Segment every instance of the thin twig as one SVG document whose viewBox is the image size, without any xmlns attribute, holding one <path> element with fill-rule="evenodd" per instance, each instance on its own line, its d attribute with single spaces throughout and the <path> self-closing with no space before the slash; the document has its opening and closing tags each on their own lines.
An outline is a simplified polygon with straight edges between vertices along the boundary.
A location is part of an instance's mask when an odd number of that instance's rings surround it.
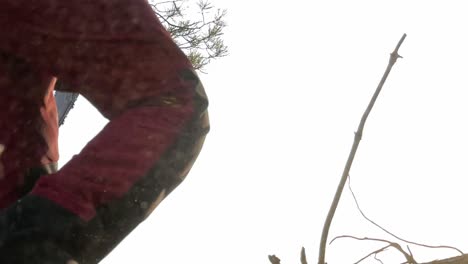
<svg viewBox="0 0 468 264">
<path fill-rule="evenodd" d="M 407 247 L 407 248 L 410 255 L 414 258 L 414 256 L 408 244 Z"/>
<path fill-rule="evenodd" d="M 359 238 L 354 236 L 346 235 L 342 235 L 344 236 L 339 236 L 334 238 L 330 243 L 330 244 L 334 242 L 335 240 L 343 238 L 349 238 L 357 240 L 366 241 L 374 241 L 388 243 L 389 245 L 390 246 L 396 249 L 402 253 L 407 261 L 407 263 L 415 264 L 417 263 L 413 257 L 413 256 L 409 254 L 405 251 L 403 249 L 398 243 L 392 242 L 384 239 L 370 238 L 366 237 L 362 238 Z"/>
<path fill-rule="evenodd" d="M 374 257 L 375 260 L 382 264 L 384 264 L 382 260 L 380 260 L 377 256 L 377 254 L 375 254 Z"/>
<path fill-rule="evenodd" d="M 353 264 L 358 264 L 366 259 L 371 256 L 374 255 L 374 257 L 379 253 L 385 250 L 390 247 L 392 246 L 390 245 L 388 245 L 384 247 L 374 251 L 365 256 Z"/>
<path fill-rule="evenodd" d="M 458 252 L 462 255 L 464 254 L 460 249 L 450 246 L 440 245 L 442 246 L 433 246 L 415 242 L 407 240 L 396 235 L 385 228 L 378 224 L 367 216 L 363 211 L 360 206 L 356 196 L 351 186 L 351 178 L 349 175 L 348 180 L 348 186 L 357 208 L 361 215 L 369 222 L 375 226 L 389 235 L 403 242 L 414 245 L 427 248 L 438 249 L 442 249 L 442 248 L 454 250 Z"/>
<path fill-rule="evenodd" d="M 400 47 L 406 37 L 406 34 L 403 34 L 394 51 L 391 53 L 388 65 L 384 74 L 368 106 L 361 119 L 357 132 L 355 132 L 354 142 L 351 150 L 340 181 L 331 206 L 328 213 L 323 229 L 320 244 L 318 264 L 325 264 L 325 260 L 326 244 L 330 227 L 342 193 L 353 161 L 363 133 L 363 129 L 368 116 L 369 115 L 382 88 L 394 64 L 396 63 L 397 59 L 401 57 L 398 53 Z"/>
<path fill-rule="evenodd" d="M 371 238 L 367 237 L 361 238 L 349 235 L 342 235 L 334 238 L 329 242 L 329 246 L 330 245 L 336 241 L 336 240 L 344 238 L 349 238 L 362 241 L 371 241 L 382 242 L 389 243 L 391 244 L 393 242 L 383 239 L 375 238 Z"/>
</svg>

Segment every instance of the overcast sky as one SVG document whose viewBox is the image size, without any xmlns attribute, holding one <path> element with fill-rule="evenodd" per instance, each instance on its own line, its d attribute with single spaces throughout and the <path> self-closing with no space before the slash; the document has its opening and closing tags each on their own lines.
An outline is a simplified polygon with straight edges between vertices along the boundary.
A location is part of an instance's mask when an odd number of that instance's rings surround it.
<svg viewBox="0 0 468 264">
<path fill-rule="evenodd" d="M 316 263 L 321 230 L 350 149 L 360 118 L 386 67 L 389 55 L 404 32 L 409 34 L 399 52 L 404 58 L 397 62 L 368 121 L 351 173 L 353 188 L 365 213 L 381 225 L 404 238 L 433 245 L 452 245 L 468 252 L 467 207 L 468 113 L 468 48 L 466 5 L 464 1 L 331 1 L 298 0 L 280 1 L 212 0 L 214 5 L 228 10 L 225 40 L 231 55 L 210 64 L 205 75 L 200 75 L 210 99 L 210 113 L 212 128 L 201 154 L 187 180 L 165 200 L 149 219 L 142 224 L 101 263 L 108 264 L 141 263 L 268 264 L 267 254 L 277 254 L 284 264 L 299 263 L 300 247 L 306 247 L 309 263 Z M 59 133 L 63 164 L 105 125 L 105 120 L 81 97 Z M 392 239 L 364 220 L 359 214 L 347 188 L 341 201 L 330 232 L 330 238 L 340 235 Z M 342 239 L 329 246 L 327 252 L 327 263 L 353 263 L 372 251 L 385 245 Z M 423 249 L 411 246 L 417 262 L 453 256 L 458 253 L 450 250 Z M 378 255 L 386 263 L 401 263 L 405 259 L 393 250 Z M 378 263 L 371 258 L 367 263 Z"/>
</svg>

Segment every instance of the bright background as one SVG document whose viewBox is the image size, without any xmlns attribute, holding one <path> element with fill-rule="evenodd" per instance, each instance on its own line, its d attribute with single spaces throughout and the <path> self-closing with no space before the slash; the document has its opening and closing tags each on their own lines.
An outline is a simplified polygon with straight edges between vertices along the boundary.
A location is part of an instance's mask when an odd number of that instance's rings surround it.
<svg viewBox="0 0 468 264">
<path fill-rule="evenodd" d="M 209 65 L 206 74 L 201 76 L 210 99 L 210 113 L 212 128 L 199 158 L 186 181 L 165 200 L 150 218 L 143 223 L 101 263 L 108 264 L 141 263 L 268 264 L 267 254 L 277 254 L 285 264 L 299 262 L 300 247 L 306 246 L 309 263 L 316 263 L 321 230 L 348 154 L 361 116 L 385 69 L 389 55 L 404 32 L 409 35 L 399 51 L 403 58 L 397 62 L 369 119 L 351 173 L 353 187 L 362 208 L 372 219 L 404 238 L 433 245 L 445 244 L 468 250 L 467 205 L 468 114 L 468 20 L 465 1 L 392 1 L 298 0 L 280 1 L 212 0 L 214 6 L 228 9 L 225 40 L 230 49 L 230 55 Z M 63 164 L 103 127 L 106 121 L 81 97 L 61 129 L 60 141 Z M 346 188 L 333 223 L 329 238 L 345 234 L 363 237 L 390 238 L 361 218 Z M 327 263 L 353 263 L 372 251 L 385 245 L 344 239 L 328 246 Z M 453 250 L 423 249 L 411 246 L 417 262 L 457 255 Z M 405 261 L 399 253 L 390 250 L 378 256 L 387 263 L 400 263 Z M 379 263 L 371 258 L 367 263 Z"/>
</svg>

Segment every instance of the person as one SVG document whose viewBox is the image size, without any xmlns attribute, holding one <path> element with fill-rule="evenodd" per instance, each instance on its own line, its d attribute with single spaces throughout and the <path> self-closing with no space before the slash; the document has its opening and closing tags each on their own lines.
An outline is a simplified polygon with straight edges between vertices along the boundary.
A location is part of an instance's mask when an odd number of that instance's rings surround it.
<svg viewBox="0 0 468 264">
<path fill-rule="evenodd" d="M 208 101 L 202 85 L 190 62 L 165 29 L 146 0 L 95 0 L 89 1 L 67 0 L 4 0 L 0 5 L 0 146 L 0 263 L 98 263 L 126 236 L 151 213 L 158 203 L 183 181 L 200 151 L 209 128 L 207 109 Z M 58 89 L 79 93 L 92 103 L 109 122 L 85 147 L 57 172 L 56 165 L 58 158 L 58 134 L 57 111 L 53 94 L 57 80 L 63 83 Z"/>
</svg>

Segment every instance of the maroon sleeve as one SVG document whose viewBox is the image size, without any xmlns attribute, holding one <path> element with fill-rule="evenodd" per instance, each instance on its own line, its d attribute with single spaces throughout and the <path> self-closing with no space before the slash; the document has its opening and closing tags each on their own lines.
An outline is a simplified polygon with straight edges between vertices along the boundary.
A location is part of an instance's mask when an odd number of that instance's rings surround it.
<svg viewBox="0 0 468 264">
<path fill-rule="evenodd" d="M 73 91 L 84 95 L 111 122 L 85 149 L 58 173 L 42 179 L 33 192 L 52 199 L 87 219 L 91 218 L 97 205 L 122 195 L 161 154 L 170 144 L 193 113 L 191 84 L 179 77 L 179 72 L 190 67 L 190 63 L 164 29 L 145 0 L 89 1 L 60 1 L 40 0 L 30 4 L 20 4 L 15 1 L 7 1 L 1 12 L 7 20 L 3 25 L 13 25 L 0 43 L 0 47 L 28 61 L 42 71 L 49 72 L 65 83 Z M 162 108 L 165 99 L 176 97 L 178 107 Z M 156 106 L 140 109 L 133 106 L 145 101 Z M 152 132 L 156 138 L 153 142 L 147 139 Z M 151 158 L 144 159 L 143 153 Z"/>
<path fill-rule="evenodd" d="M 149 214 L 154 207 L 184 179 L 199 152 L 208 129 L 207 100 L 200 82 L 186 57 L 164 29 L 146 0 L 105 0 L 81 1 L 38 0 L 33 2 L 27 1 L 4 1 L 0 13 L 0 29 L 5 32 L 0 41 L 0 50 L 25 61 L 43 75 L 56 77 L 68 85 L 70 91 L 78 92 L 87 98 L 110 122 L 86 147 L 58 172 L 41 177 L 30 194 L 24 199 L 24 203 L 44 204 L 43 200 L 53 203 L 56 211 L 64 210 L 77 217 L 76 226 L 69 227 L 74 239 L 68 240 L 54 232 L 57 241 L 63 244 L 77 259 L 89 257 L 100 259 Z"/>
</svg>

